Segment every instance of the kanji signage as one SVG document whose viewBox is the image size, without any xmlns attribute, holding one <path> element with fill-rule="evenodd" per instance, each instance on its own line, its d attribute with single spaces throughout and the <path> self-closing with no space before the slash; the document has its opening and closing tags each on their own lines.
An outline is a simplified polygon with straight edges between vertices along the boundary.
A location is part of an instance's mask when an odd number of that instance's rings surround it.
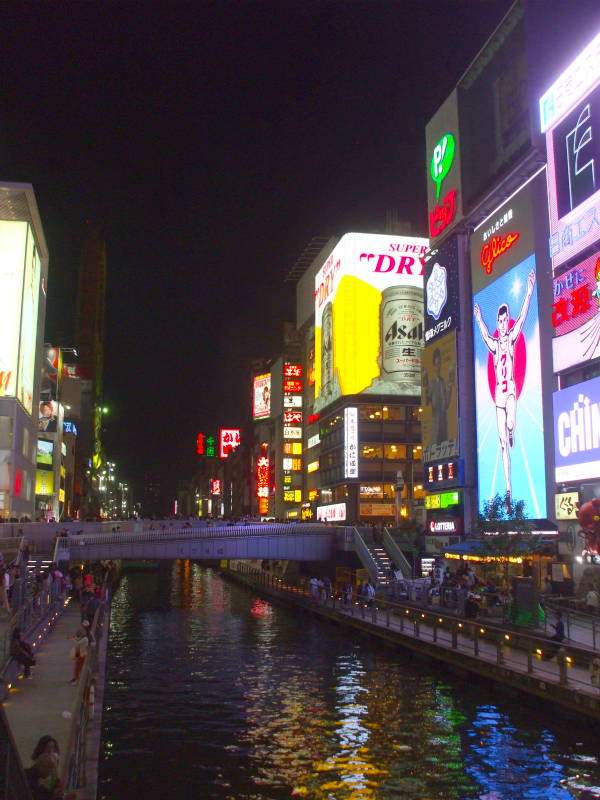
<svg viewBox="0 0 600 800">
<path fill-rule="evenodd" d="M 554 301 L 552 308 L 552 324 L 554 328 L 553 351 L 554 371 L 558 372 L 600 356 L 600 257 L 597 253 L 553 279 Z"/>
<path fill-rule="evenodd" d="M 205 439 L 205 453 L 206 457 L 212 458 L 216 457 L 216 444 L 214 436 L 207 436 Z"/>
<path fill-rule="evenodd" d="M 303 385 L 301 380 L 297 379 L 284 379 L 283 384 L 283 391 L 286 393 L 298 393 L 302 392 Z"/>
<path fill-rule="evenodd" d="M 220 429 L 219 442 L 219 458 L 227 458 L 240 443 L 240 429 Z"/>
<path fill-rule="evenodd" d="M 219 479 L 211 479 L 211 494 L 214 495 L 220 495 L 221 493 L 221 480 Z"/>
<path fill-rule="evenodd" d="M 344 411 L 344 428 L 345 440 L 344 442 L 345 478 L 358 478 L 358 411 L 356 407 L 347 407 Z"/>
<path fill-rule="evenodd" d="M 302 378 L 302 366 L 294 364 L 285 364 L 283 368 L 283 374 L 284 378 Z"/>
<path fill-rule="evenodd" d="M 197 440 L 196 451 L 198 455 L 204 455 L 205 451 L 204 434 L 200 433 L 197 436 Z"/>
</svg>

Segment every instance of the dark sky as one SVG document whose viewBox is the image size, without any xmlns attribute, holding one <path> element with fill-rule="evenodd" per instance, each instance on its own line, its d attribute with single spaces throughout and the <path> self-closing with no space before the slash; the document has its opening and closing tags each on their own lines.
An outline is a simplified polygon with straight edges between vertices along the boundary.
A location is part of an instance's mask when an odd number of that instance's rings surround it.
<svg viewBox="0 0 600 800">
<path fill-rule="evenodd" d="M 273 0 L 169 3 L 13 3 L 4 10 L 1 39 L 0 178 L 34 184 L 51 256 L 46 340 L 65 345 L 71 344 L 76 278 L 75 267 L 85 219 L 95 220 L 105 231 L 109 266 L 104 401 L 112 409 L 106 431 L 110 453 L 134 482 L 143 468 L 169 482 L 189 474 L 196 431 L 243 423 L 249 400 L 246 359 L 274 354 L 279 344 L 282 320 L 294 317 L 293 292 L 285 276 L 311 237 L 381 227 L 389 207 L 426 230 L 424 127 L 510 5 L 509 0 L 351 0 L 324 2 Z"/>
</svg>

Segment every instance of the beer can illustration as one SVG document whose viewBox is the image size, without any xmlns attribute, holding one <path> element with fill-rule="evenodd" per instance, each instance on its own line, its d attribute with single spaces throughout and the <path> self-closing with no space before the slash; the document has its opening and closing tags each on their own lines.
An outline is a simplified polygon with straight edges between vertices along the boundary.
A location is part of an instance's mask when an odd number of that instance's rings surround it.
<svg viewBox="0 0 600 800">
<path fill-rule="evenodd" d="M 321 366 L 321 393 L 331 392 L 334 373 L 334 364 L 333 359 L 334 355 L 333 344 L 333 315 L 332 302 L 328 302 L 325 306 L 322 313 Z"/>
<path fill-rule="evenodd" d="M 424 345 L 423 334 L 423 292 L 421 288 L 410 286 L 392 286 L 383 291 L 380 309 L 380 363 L 382 380 L 421 385 L 421 353 Z"/>
</svg>

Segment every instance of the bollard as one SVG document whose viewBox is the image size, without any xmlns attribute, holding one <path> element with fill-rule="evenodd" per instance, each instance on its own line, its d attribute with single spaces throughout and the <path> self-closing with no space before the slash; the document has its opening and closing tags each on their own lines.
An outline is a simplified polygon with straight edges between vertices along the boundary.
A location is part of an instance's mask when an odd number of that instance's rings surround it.
<svg viewBox="0 0 600 800">
<path fill-rule="evenodd" d="M 496 643 L 497 650 L 496 657 L 497 664 L 499 665 L 503 664 L 503 641 L 500 637 Z"/>
<path fill-rule="evenodd" d="M 557 657 L 559 668 L 559 682 L 561 686 L 566 686 L 568 682 L 567 671 L 567 665 L 566 654 L 562 648 Z"/>
</svg>

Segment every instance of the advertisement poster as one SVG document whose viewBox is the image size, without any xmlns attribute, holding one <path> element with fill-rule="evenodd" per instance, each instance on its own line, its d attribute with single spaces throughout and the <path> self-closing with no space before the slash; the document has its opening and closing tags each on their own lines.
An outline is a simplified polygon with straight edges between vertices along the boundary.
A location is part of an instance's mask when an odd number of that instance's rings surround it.
<svg viewBox="0 0 600 800">
<path fill-rule="evenodd" d="M 456 333 L 452 331 L 426 347 L 422 356 L 422 416 L 423 460 L 426 463 L 459 456 L 456 362 Z"/>
<path fill-rule="evenodd" d="M 42 364 L 40 394 L 42 400 L 56 400 L 58 396 L 58 388 L 61 378 L 64 373 L 60 349 L 55 347 L 44 347 Z"/>
<path fill-rule="evenodd" d="M 539 329 L 535 261 L 535 256 L 531 255 L 476 294 L 473 300 L 473 318 L 475 362 L 476 413 L 479 495 L 481 505 L 496 494 L 509 494 L 514 502 L 525 501 L 525 515 L 532 519 L 546 516 L 546 496 Z"/>
<path fill-rule="evenodd" d="M 600 254 L 596 253 L 553 280 L 554 298 L 552 310 L 552 321 L 555 337 L 552 342 L 554 371 L 558 372 L 600 356 Z"/>
<path fill-rule="evenodd" d="M 53 442 L 45 440 L 38 439 L 37 444 L 37 463 L 51 466 L 53 461 Z"/>
<path fill-rule="evenodd" d="M 34 378 L 36 354 L 38 308 L 39 300 L 41 264 L 34 242 L 32 230 L 29 226 L 27 240 L 22 305 L 18 374 L 17 383 L 19 400 L 29 414 L 32 414 L 33 404 Z"/>
<path fill-rule="evenodd" d="M 53 400 L 44 400 L 39 403 L 38 426 L 38 430 L 50 433 L 57 431 L 58 410 L 58 403 Z"/>
<path fill-rule="evenodd" d="M 423 281 L 424 259 L 428 244 L 426 239 L 389 235 L 348 233 L 342 237 L 315 278 L 315 412 L 319 411 L 341 396 L 361 393 L 420 396 L 421 352 L 423 345 Z"/>
<path fill-rule="evenodd" d="M 425 287 L 425 344 L 429 344 L 450 331 L 459 327 L 459 289 L 458 266 L 458 241 L 455 236 L 448 240 L 438 249 L 432 249 L 426 260 L 424 275 Z"/>
<path fill-rule="evenodd" d="M 3 221 L 0 224 L 0 396 L 16 396 L 17 388 L 18 355 L 25 258 L 28 224 L 24 222 Z"/>
<path fill-rule="evenodd" d="M 270 416 L 270 404 L 271 382 L 271 377 L 270 373 L 255 376 L 253 380 L 253 419 L 262 419 Z"/>
<path fill-rule="evenodd" d="M 54 491 L 54 473 L 50 470 L 37 469 L 36 471 L 35 494 L 47 496 L 52 495 Z"/>
</svg>

